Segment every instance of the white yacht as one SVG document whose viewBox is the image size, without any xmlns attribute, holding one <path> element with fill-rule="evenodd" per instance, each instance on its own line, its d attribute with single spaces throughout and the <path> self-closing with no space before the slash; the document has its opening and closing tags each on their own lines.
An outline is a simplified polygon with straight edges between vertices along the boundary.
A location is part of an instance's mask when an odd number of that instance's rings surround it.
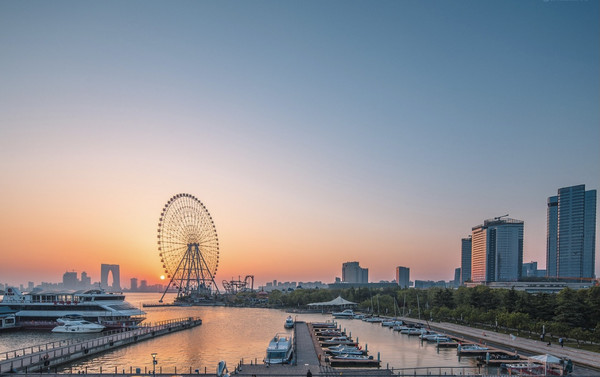
<svg viewBox="0 0 600 377">
<path fill-rule="evenodd" d="M 344 318 L 353 319 L 354 317 L 354 313 L 352 309 L 347 309 L 341 312 L 333 312 L 332 315 L 336 318 Z"/>
<path fill-rule="evenodd" d="M 69 315 L 79 315 L 84 320 L 102 325 L 109 329 L 131 327 L 135 326 L 145 319 L 145 313 L 125 301 L 125 295 L 118 293 L 108 293 L 99 289 L 95 289 L 84 291 L 63 291 L 59 292 L 33 291 L 29 293 L 21 293 L 17 288 L 9 287 L 0 302 L 0 306 L 14 311 L 18 324 L 24 329 L 52 329 L 58 325 L 57 319 Z"/>
<path fill-rule="evenodd" d="M 78 316 L 68 316 L 62 318 L 56 319 L 59 325 L 52 329 L 52 332 L 59 333 L 95 333 L 100 332 L 105 329 L 105 326 L 96 323 L 92 323 L 81 318 L 75 318 Z"/>
<path fill-rule="evenodd" d="M 292 343 L 292 339 L 290 335 L 278 333 L 271 340 L 267 349 L 266 353 L 266 357 L 264 361 L 267 364 L 281 364 L 288 363 L 291 358 L 293 350 Z"/>
</svg>

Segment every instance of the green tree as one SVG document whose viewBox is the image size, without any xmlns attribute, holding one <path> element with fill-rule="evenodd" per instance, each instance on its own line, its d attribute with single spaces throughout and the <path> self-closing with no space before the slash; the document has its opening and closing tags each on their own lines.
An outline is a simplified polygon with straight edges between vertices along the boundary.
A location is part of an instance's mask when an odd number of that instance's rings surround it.
<svg viewBox="0 0 600 377">
<path fill-rule="evenodd" d="M 557 305 L 554 320 L 559 323 L 564 324 L 572 328 L 585 326 L 585 305 L 580 296 L 573 290 L 569 288 L 565 288 L 557 294 Z"/>
</svg>

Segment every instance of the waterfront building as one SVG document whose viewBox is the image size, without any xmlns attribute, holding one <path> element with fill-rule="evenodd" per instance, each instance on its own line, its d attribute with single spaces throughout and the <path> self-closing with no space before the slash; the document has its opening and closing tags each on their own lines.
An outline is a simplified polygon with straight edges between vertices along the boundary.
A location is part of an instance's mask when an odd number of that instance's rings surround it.
<svg viewBox="0 0 600 377">
<path fill-rule="evenodd" d="M 359 266 L 359 262 L 345 262 L 342 267 L 342 283 L 368 283 L 368 268 L 362 268 Z"/>
<path fill-rule="evenodd" d="M 476 283 L 502 281 L 517 281 L 521 276 L 523 260 L 523 239 L 524 221 L 502 217 L 485 220 L 483 224 L 472 228 L 472 249 L 471 280 Z"/>
<path fill-rule="evenodd" d="M 471 281 L 472 245 L 472 236 L 468 236 L 467 238 L 461 238 L 461 270 L 460 283 L 461 285 L 466 281 Z"/>
<path fill-rule="evenodd" d="M 563 278 L 595 278 L 594 268 L 595 264 L 596 208 L 596 190 L 585 190 L 585 184 L 558 189 L 558 195 L 549 197 L 547 203 L 547 276 Z"/>
<path fill-rule="evenodd" d="M 396 269 L 396 281 L 398 285 L 402 288 L 409 288 L 410 284 L 410 268 L 406 267 L 398 266 Z"/>
</svg>

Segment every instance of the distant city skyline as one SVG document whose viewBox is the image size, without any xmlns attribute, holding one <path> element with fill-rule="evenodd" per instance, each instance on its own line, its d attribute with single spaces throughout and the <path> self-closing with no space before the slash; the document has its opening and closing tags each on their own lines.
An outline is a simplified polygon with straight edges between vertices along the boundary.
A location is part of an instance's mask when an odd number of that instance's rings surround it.
<svg viewBox="0 0 600 377">
<path fill-rule="evenodd" d="M 339 276 L 341 263 L 357 260 L 368 272 L 370 281 L 394 281 L 396 265 L 407 266 L 414 281 L 450 281 L 461 264 L 460 240 L 480 220 L 508 214 L 525 222 L 523 258 L 545 268 L 547 200 L 558 188 L 585 184 L 588 189 L 600 188 L 600 18 L 599 1 L 391 1 L 369 2 L 319 1 L 201 2 L 84 2 L 58 0 L 50 2 L 0 1 L 0 231 L 0 282 L 57 281 L 66 270 L 87 271 L 95 282 L 99 265 L 108 261 L 119 265 L 122 285 L 134 277 L 157 285 L 164 272 L 157 248 L 157 229 L 163 204 L 175 194 L 185 192 L 198 197 L 210 211 L 218 236 L 220 253 L 216 281 L 254 274 L 258 286 L 270 281 L 330 281 Z"/>
</svg>

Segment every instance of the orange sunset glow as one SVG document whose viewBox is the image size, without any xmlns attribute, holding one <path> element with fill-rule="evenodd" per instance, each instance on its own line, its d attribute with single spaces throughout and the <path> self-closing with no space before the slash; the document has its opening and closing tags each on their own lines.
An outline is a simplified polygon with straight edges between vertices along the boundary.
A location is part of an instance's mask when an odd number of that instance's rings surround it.
<svg viewBox="0 0 600 377">
<path fill-rule="evenodd" d="M 337 3 L 240 2 L 232 6 L 218 2 L 194 2 L 176 7 L 160 2 L 142 5 L 143 12 L 128 2 L 91 2 L 85 4 L 3 1 L 0 10 L 0 284 L 58 283 L 66 271 L 87 272 L 93 282 L 100 281 L 100 264 L 119 264 L 122 288 L 129 287 L 131 278 L 167 285 L 157 243 L 160 213 L 171 196 L 188 192 L 204 203 L 216 225 L 220 253 L 215 282 L 255 275 L 255 287 L 274 280 L 332 283 L 340 276 L 343 262 L 358 261 L 371 282 L 394 280 L 396 266 L 409 266 L 411 280 L 452 280 L 461 262 L 461 240 L 486 219 L 506 214 L 524 221 L 523 262 L 537 261 L 541 270 L 546 266 L 547 199 L 560 188 L 584 183 L 589 190 L 600 187 L 600 142 L 598 24 L 598 2 L 519 2 L 517 12 L 511 2 L 438 3 L 398 1 L 372 6 L 367 2 Z"/>
</svg>

